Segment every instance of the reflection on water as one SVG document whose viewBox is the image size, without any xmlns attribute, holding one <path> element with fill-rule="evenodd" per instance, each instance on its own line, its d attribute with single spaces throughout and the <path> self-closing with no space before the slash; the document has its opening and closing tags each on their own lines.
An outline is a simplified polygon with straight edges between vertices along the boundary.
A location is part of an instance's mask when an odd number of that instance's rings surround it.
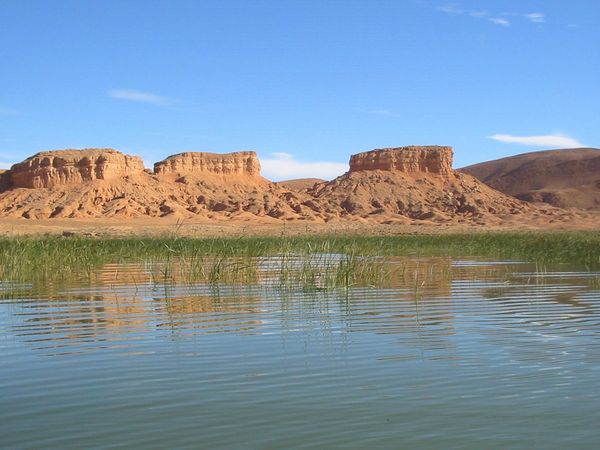
<svg viewBox="0 0 600 450">
<path fill-rule="evenodd" d="M 600 294 L 597 273 L 570 271 L 561 266 L 539 274 L 531 264 L 496 261 L 407 258 L 389 262 L 403 268 L 395 273 L 389 289 L 358 287 L 330 291 L 277 288 L 265 282 L 250 286 L 215 286 L 154 281 L 144 265 L 108 265 L 94 275 L 90 284 L 78 286 L 22 286 L 0 283 L 0 389 L 0 440 L 3 448 L 126 447 L 183 448 L 592 448 L 600 436 L 596 426 L 600 418 L 596 388 L 600 378 Z M 278 265 L 275 259 L 261 265 L 265 274 Z"/>
</svg>

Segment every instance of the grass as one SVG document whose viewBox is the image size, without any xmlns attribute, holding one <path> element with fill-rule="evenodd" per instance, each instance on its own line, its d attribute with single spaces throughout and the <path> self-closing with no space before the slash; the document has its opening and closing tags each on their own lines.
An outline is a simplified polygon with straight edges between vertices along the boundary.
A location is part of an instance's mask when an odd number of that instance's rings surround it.
<svg viewBox="0 0 600 450">
<path fill-rule="evenodd" d="M 115 278 L 120 265 L 129 263 L 142 264 L 154 283 L 177 282 L 195 282 L 251 284 L 263 277 L 281 285 L 298 284 L 320 288 L 339 286 L 366 285 L 382 286 L 393 276 L 386 261 L 388 257 L 409 255 L 422 256 L 475 256 L 533 261 L 541 266 L 554 262 L 570 262 L 592 270 L 600 267 L 600 232 L 531 232 L 515 233 L 497 232 L 493 233 L 426 235 L 406 235 L 383 237 L 345 236 L 212 238 L 169 237 L 165 238 L 131 238 L 37 237 L 0 238 L 0 281 L 47 283 L 68 282 L 92 282 L 98 269 L 108 264 L 115 264 Z M 276 256 L 276 265 L 264 268 L 264 257 Z"/>
</svg>

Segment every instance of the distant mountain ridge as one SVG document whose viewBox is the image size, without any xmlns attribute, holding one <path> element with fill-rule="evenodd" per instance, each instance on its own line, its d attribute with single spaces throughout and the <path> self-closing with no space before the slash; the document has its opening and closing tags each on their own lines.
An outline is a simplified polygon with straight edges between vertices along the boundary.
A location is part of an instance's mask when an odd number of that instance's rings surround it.
<svg viewBox="0 0 600 450">
<path fill-rule="evenodd" d="M 547 203 L 561 208 L 573 207 L 591 210 L 600 210 L 600 148 L 574 148 L 572 149 L 549 150 L 526 153 L 472 165 L 458 170 L 461 172 L 470 174 L 491 187 L 499 191 L 525 201 L 537 203 Z"/>
</svg>

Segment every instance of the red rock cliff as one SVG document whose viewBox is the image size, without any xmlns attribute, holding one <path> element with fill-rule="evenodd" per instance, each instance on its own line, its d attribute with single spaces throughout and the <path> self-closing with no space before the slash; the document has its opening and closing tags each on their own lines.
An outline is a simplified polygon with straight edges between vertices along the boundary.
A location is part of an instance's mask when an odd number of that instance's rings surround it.
<svg viewBox="0 0 600 450">
<path fill-rule="evenodd" d="M 107 180 L 129 175 L 135 175 L 143 173 L 144 167 L 142 159 L 136 156 L 127 155 L 113 149 L 84 149 L 80 150 L 63 150 L 40 152 L 19 163 L 12 166 L 10 173 L 12 188 L 49 188 L 64 185 L 71 185 L 94 180 Z"/>
<path fill-rule="evenodd" d="M 420 173 L 447 174 L 452 173 L 452 164 L 453 152 L 452 147 L 444 146 L 408 146 L 406 147 L 378 149 L 353 155 L 350 160 L 350 172 L 354 172 L 374 170 L 393 171 L 399 171 L 407 173 Z"/>
<path fill-rule="evenodd" d="M 244 151 L 225 154 L 220 154 L 201 152 L 187 152 L 174 155 L 168 157 L 164 160 L 154 164 L 154 172 L 158 175 L 183 175 L 204 174 L 227 175 L 242 175 L 254 177 L 260 177 L 260 164 L 256 153 L 252 151 Z"/>
</svg>

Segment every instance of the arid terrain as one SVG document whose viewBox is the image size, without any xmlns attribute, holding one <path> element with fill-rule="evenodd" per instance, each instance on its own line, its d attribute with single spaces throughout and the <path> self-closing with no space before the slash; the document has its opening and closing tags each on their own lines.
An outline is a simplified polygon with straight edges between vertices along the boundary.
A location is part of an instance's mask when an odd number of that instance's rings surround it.
<svg viewBox="0 0 600 450">
<path fill-rule="evenodd" d="M 38 153 L 0 174 L 0 233 L 166 234 L 209 235 L 333 233 L 388 234 L 464 229 L 594 229 L 599 223 L 600 176 L 593 174 L 600 165 L 600 150 L 590 149 L 533 153 L 477 165 L 457 171 L 452 168 L 453 148 L 440 146 L 412 146 L 374 150 L 351 156 L 349 171 L 333 180 L 305 179 L 275 183 L 261 177 L 259 160 L 253 151 L 224 154 L 189 152 L 170 156 L 154 164 L 153 170 L 146 169 L 141 158 L 110 149 L 61 150 Z M 551 188 L 555 190 L 554 201 L 547 201 Z"/>
<path fill-rule="evenodd" d="M 466 167 L 460 171 L 474 176 L 495 189 L 520 199 L 538 204 L 545 203 L 564 208 L 571 207 L 594 210 L 600 210 L 600 149 L 590 148 L 578 148 L 574 149 L 552 150 L 527 153 L 491 161 L 484 162 Z"/>
</svg>

